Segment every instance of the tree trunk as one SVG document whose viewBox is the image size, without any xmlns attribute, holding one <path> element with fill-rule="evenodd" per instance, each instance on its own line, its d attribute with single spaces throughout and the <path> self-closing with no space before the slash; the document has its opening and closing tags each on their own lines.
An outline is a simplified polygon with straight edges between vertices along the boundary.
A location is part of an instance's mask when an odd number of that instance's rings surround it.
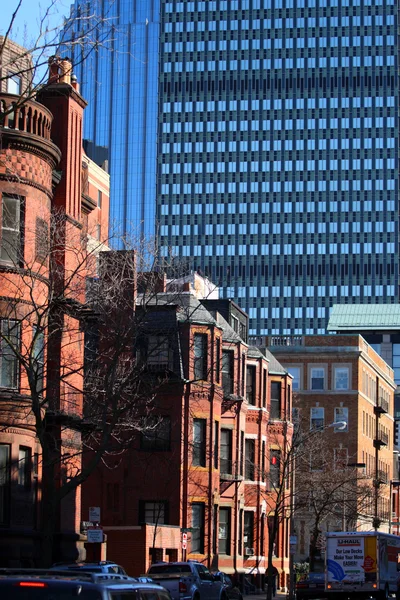
<svg viewBox="0 0 400 600">
<path fill-rule="evenodd" d="M 268 546 L 268 555 L 267 578 L 267 600 L 272 600 L 273 597 L 274 579 L 276 579 L 276 574 L 274 573 L 273 556 L 274 545 L 275 543 L 277 531 L 277 523 L 275 518 L 269 531 Z"/>
<path fill-rule="evenodd" d="M 315 523 L 310 537 L 309 558 L 309 571 L 311 572 L 315 570 L 315 564 L 317 545 L 318 537 L 320 532 L 319 528 L 318 523 Z"/>
<path fill-rule="evenodd" d="M 40 563 L 40 567 L 47 568 L 52 566 L 56 557 L 55 546 L 55 535 L 59 529 L 60 519 L 60 503 L 57 483 L 59 475 L 59 454 L 55 448 L 54 437 L 50 434 L 46 434 L 45 438 L 46 440 L 42 448 L 42 478 L 41 501 L 41 527 L 42 537 Z"/>
</svg>

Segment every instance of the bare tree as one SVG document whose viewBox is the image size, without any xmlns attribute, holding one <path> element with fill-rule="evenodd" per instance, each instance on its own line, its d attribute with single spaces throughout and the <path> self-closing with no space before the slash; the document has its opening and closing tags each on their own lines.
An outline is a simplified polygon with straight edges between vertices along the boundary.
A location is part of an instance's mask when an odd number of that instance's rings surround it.
<svg viewBox="0 0 400 600">
<path fill-rule="evenodd" d="M 323 527 L 334 519 L 340 523 L 343 530 L 354 529 L 359 517 L 369 506 L 373 493 L 371 478 L 367 477 L 357 466 L 355 457 L 348 456 L 346 448 L 338 448 L 334 449 L 326 444 L 323 435 L 311 437 L 298 457 L 296 465 L 296 479 L 295 504 L 296 516 L 303 517 L 309 526 L 310 532 L 309 557 L 310 571 L 314 571 L 318 546 Z"/>
<path fill-rule="evenodd" d="M 338 507 L 347 514 L 347 520 L 355 521 L 357 516 L 370 501 L 372 492 L 371 481 L 357 470 L 357 466 L 352 466 L 347 455 L 335 455 L 334 450 L 327 440 L 325 430 L 332 426 L 309 431 L 297 423 L 292 433 L 286 430 L 270 436 L 269 467 L 263 477 L 268 483 L 264 497 L 270 514 L 269 523 L 268 563 L 267 571 L 268 581 L 267 599 L 271 600 L 272 596 L 274 573 L 273 564 L 274 550 L 279 529 L 285 520 L 291 520 L 295 515 L 307 513 L 311 527 L 310 563 L 314 566 L 317 543 L 321 525 L 333 514 L 337 514 Z"/>
<path fill-rule="evenodd" d="M 151 419 L 156 392 L 168 379 L 168 371 L 149 377 L 147 366 L 152 352 L 158 353 L 160 348 L 143 346 L 148 330 L 150 312 L 156 307 L 165 265 L 146 249 L 146 258 L 142 257 L 141 264 L 151 261 L 146 277 L 137 272 L 138 253 L 132 248 L 122 251 L 107 250 L 106 241 L 87 243 L 87 237 L 67 220 L 62 212 L 54 211 L 49 226 L 25 230 L 25 248 L 33 250 L 17 252 L 12 240 L 2 239 L 2 256 L 8 252 L 11 268 L 1 272 L 2 291 L 0 341 L 3 351 L 3 359 L 13 391 L 9 398 L 9 416 L 4 426 L 28 424 L 34 431 L 40 446 L 42 479 L 42 523 L 43 543 L 42 560 L 45 567 L 52 563 L 55 553 L 55 533 L 59 531 L 61 510 L 98 465 L 123 454 L 142 431 L 156 426 Z M 154 332 L 166 336 L 165 323 L 158 323 Z M 64 509 L 65 516 L 73 523 L 75 515 Z M 180 292 L 175 292 L 176 304 Z"/>
<path fill-rule="evenodd" d="M 63 75 L 69 80 L 74 67 L 88 60 L 91 54 L 103 48 L 111 51 L 112 43 L 114 37 L 115 23 L 111 15 L 113 4 L 112 2 L 105 13 L 101 10 L 100 2 L 90 4 L 93 9 L 89 11 L 89 5 L 76 8 L 72 7 L 68 16 L 63 17 L 60 12 L 63 8 L 59 0 L 50 0 L 49 4 L 42 12 L 33 34 L 24 33 L 23 46 L 13 43 L 16 21 L 22 16 L 24 7 L 23 0 L 15 0 L 15 7 L 9 23 L 5 24 L 0 36 L 0 92 L 9 92 L 9 81 L 15 82 L 12 93 L 18 96 L 9 103 L 4 104 L 0 111 L 0 126 L 4 125 L 9 116 L 28 101 L 34 99 L 38 90 L 52 83 L 48 78 L 47 66 L 50 59 L 61 52 L 64 57 L 74 58 L 73 63 Z"/>
</svg>

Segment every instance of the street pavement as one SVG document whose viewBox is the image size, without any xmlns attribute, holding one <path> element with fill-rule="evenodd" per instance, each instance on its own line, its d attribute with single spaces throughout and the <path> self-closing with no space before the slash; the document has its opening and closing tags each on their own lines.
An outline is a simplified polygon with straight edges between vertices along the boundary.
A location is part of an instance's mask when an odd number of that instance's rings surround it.
<svg viewBox="0 0 400 600">
<path fill-rule="evenodd" d="M 243 599 L 246 600 L 266 600 L 267 593 L 265 592 L 260 594 L 255 594 L 243 595 Z M 278 591 L 276 595 L 273 598 L 273 600 L 285 600 L 287 596 L 287 592 L 280 592 Z"/>
</svg>

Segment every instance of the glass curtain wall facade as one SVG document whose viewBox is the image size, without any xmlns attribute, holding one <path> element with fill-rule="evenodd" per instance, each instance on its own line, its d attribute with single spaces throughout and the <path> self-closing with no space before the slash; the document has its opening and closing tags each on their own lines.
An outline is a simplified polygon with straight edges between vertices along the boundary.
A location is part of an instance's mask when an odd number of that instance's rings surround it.
<svg viewBox="0 0 400 600">
<path fill-rule="evenodd" d="M 251 335 L 324 333 L 332 303 L 398 302 L 398 141 L 397 8 L 395 0 L 161 0 L 157 190 L 157 215 L 162 252 L 180 257 L 221 285 L 223 296 L 233 298 L 250 313 Z"/>
<path fill-rule="evenodd" d="M 70 12 L 83 18 L 76 21 L 74 34 L 77 38 L 79 29 L 90 31 L 93 22 L 88 17 L 92 14 L 102 15 L 105 19 L 103 31 L 93 32 L 101 41 L 98 49 L 81 62 L 80 45 L 75 45 L 73 56 L 74 71 L 78 78 L 82 95 L 89 103 L 85 111 L 84 128 L 85 148 L 88 156 L 100 164 L 108 158 L 111 182 L 110 203 L 110 223 L 112 235 L 151 238 L 155 233 L 155 206 L 158 86 L 159 0 L 76 0 Z"/>
</svg>

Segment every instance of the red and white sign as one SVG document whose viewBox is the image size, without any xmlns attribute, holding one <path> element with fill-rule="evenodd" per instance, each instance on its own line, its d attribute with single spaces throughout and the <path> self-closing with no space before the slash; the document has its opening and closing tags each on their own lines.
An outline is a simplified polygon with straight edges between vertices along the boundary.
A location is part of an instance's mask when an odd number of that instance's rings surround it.
<svg viewBox="0 0 400 600">
<path fill-rule="evenodd" d="M 187 549 L 187 533 L 182 533 L 182 549 L 185 550 Z"/>
</svg>

